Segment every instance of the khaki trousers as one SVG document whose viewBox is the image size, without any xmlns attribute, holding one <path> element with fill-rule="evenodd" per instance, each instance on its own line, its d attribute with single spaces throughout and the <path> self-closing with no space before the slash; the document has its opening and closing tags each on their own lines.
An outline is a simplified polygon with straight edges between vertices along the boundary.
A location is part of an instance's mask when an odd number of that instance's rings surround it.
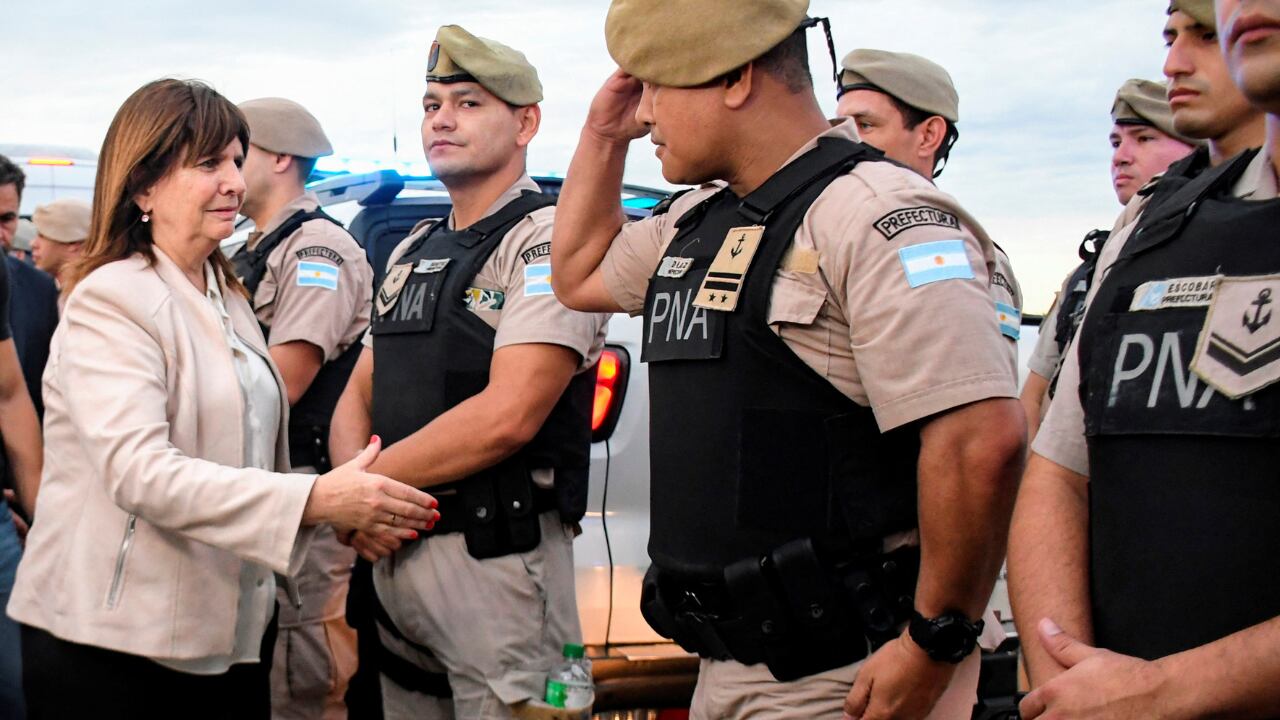
<svg viewBox="0 0 1280 720">
<path fill-rule="evenodd" d="M 434 536 L 411 545 L 374 566 L 374 582 L 378 596 L 398 630 L 416 644 L 431 649 L 428 655 L 380 633 L 390 650 L 427 671 L 445 670 L 454 696 L 451 705 L 402 688 L 384 676 L 382 680 L 384 711 L 387 720 L 488 720 L 512 718 L 510 706 L 532 698 L 543 698 L 547 673 L 561 659 L 563 643 L 581 643 L 581 633 L 576 604 L 572 547 L 573 530 L 561 523 L 555 511 L 540 516 L 542 542 L 529 552 L 482 560 L 470 556 L 461 533 Z"/>
<path fill-rule="evenodd" d="M 764 664 L 747 666 L 733 661 L 718 661 L 702 659 L 692 704 L 691 720 L 842 720 L 844 701 L 851 689 L 862 662 L 789 682 L 777 682 Z M 958 667 L 951 683 L 927 720 L 970 720 L 975 705 L 981 653 L 975 652 Z"/>
<path fill-rule="evenodd" d="M 316 534 L 298 575 L 292 580 L 301 598 L 302 607 L 297 607 L 284 586 L 278 588 L 279 630 L 274 651 L 271 678 L 272 720 L 345 720 L 347 713 L 343 699 L 348 684 L 357 667 L 356 632 L 345 622 L 345 606 L 351 570 L 355 557 L 354 550 L 339 543 L 332 527 L 323 527 Z"/>
</svg>

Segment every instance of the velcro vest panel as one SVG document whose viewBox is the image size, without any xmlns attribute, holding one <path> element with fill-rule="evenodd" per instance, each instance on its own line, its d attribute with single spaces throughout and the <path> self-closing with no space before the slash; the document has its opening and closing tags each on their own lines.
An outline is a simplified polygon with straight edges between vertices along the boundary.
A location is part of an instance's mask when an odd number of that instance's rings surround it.
<svg viewBox="0 0 1280 720">
<path fill-rule="evenodd" d="M 466 291 L 481 268 L 511 230 L 530 213 L 555 203 L 551 197 L 528 191 L 493 214 L 464 230 L 448 231 L 443 221 L 435 224 L 397 260 L 397 266 L 414 266 L 389 311 L 374 316 L 371 330 L 374 340 L 372 428 L 388 445 L 406 438 L 460 403 L 487 388 L 496 332 L 465 305 Z M 554 468 L 558 509 L 565 522 L 577 521 L 585 514 L 594 380 L 592 373 L 579 373 L 572 381 L 533 440 L 513 457 L 472 477 Z M 439 488 L 436 492 L 453 490 L 466 484 L 470 478 Z"/>
<path fill-rule="evenodd" d="M 683 576 L 716 580 L 734 561 L 762 556 L 791 541 L 806 537 L 825 549 L 847 548 L 857 541 L 877 542 L 888 533 L 916 526 L 915 475 L 919 451 L 918 433 L 913 427 L 880 435 L 872 411 L 850 400 L 804 362 L 769 328 L 768 313 L 774 276 L 807 210 L 829 184 L 861 162 L 882 160 L 881 154 L 866 145 L 824 137 L 815 149 L 783 168 L 756 191 L 741 201 L 725 188 L 678 219 L 678 230 L 648 288 L 644 312 L 643 358 L 648 362 L 651 403 L 651 528 L 649 550 L 655 565 Z M 722 243 L 734 227 L 765 226 L 757 253 L 744 278 L 736 311 L 722 312 L 695 307 L 694 300 Z"/>
<path fill-rule="evenodd" d="M 1280 225 L 1280 201 L 1250 202 L 1230 197 L 1230 189 L 1251 160 L 1251 153 L 1191 179 L 1145 214 L 1092 300 L 1080 336 L 1081 388 L 1090 463 L 1090 566 L 1094 634 L 1097 646 L 1150 660 L 1199 646 L 1280 615 L 1280 576 L 1268 570 L 1280 553 L 1280 406 L 1280 386 L 1271 385 L 1235 401 L 1219 394 L 1190 368 L 1209 311 L 1204 303 L 1135 304 L 1138 288 L 1147 282 L 1210 277 L 1241 277 L 1280 274 L 1280 248 L 1275 232 Z M 1241 322 L 1249 323 L 1254 308 L 1240 308 Z"/>
</svg>

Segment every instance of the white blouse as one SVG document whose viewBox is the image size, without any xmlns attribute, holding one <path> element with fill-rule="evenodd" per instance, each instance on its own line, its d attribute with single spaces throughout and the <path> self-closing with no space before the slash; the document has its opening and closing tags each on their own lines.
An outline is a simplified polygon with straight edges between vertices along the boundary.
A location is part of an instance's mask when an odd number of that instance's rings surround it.
<svg viewBox="0 0 1280 720">
<path fill-rule="evenodd" d="M 274 471 L 274 458 L 281 413 L 280 391 L 267 360 L 252 349 L 236 335 L 212 264 L 205 263 L 206 296 L 222 322 L 228 351 L 232 357 L 243 398 L 244 466 Z M 251 562 L 243 562 L 239 582 L 239 596 L 234 644 L 231 653 L 187 660 L 156 659 L 160 664 L 179 671 L 203 675 L 223 674 L 234 664 L 259 662 L 263 635 L 275 611 L 276 587 L 274 575 L 269 569 Z"/>
</svg>

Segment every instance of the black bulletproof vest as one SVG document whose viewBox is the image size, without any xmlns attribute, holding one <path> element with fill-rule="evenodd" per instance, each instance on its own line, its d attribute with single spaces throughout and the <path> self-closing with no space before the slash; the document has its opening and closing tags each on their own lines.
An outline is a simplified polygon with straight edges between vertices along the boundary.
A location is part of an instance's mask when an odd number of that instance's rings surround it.
<svg viewBox="0 0 1280 720">
<path fill-rule="evenodd" d="M 1085 410 L 1090 469 L 1091 588 L 1095 639 L 1099 646 L 1150 660 L 1195 647 L 1280 615 L 1280 576 L 1273 571 L 1280 545 L 1280 386 L 1273 385 L 1234 402 L 1219 394 L 1188 368 L 1208 312 L 1204 306 L 1130 311 L 1137 286 L 1149 281 L 1210 276 L 1248 276 L 1280 273 L 1280 201 L 1250 202 L 1230 197 L 1229 192 L 1252 156 L 1248 154 L 1191 180 L 1145 214 L 1092 301 L 1080 336 L 1081 398 Z"/>
<path fill-rule="evenodd" d="M 290 409 L 289 433 L 291 464 L 295 467 L 313 466 L 324 472 L 331 469 L 327 446 L 328 432 L 334 410 L 361 352 L 362 344 L 357 340 L 339 356 L 323 365 L 304 394 Z M 236 273 L 253 299 L 267 271 L 268 258 L 275 249 L 305 223 L 314 220 L 325 220 L 342 228 L 342 224 L 319 209 L 311 211 L 298 210 L 276 229 L 261 239 L 253 250 L 249 250 L 246 242 L 231 259 Z M 263 336 L 269 340 L 271 328 L 262 323 Z"/>
<path fill-rule="evenodd" d="M 1087 234 L 1079 247 L 1079 255 L 1082 262 L 1072 273 L 1065 285 L 1064 294 L 1060 300 L 1056 326 L 1054 332 L 1060 355 L 1064 353 L 1076 333 L 1083 315 L 1087 293 L 1092 284 L 1098 256 L 1110 233 L 1102 230 L 1094 230 Z"/>
<path fill-rule="evenodd" d="M 915 473 L 919 447 L 915 428 L 880 435 L 872 411 L 853 402 L 795 355 L 769 327 L 768 313 L 774 276 L 808 208 L 830 183 L 862 161 L 883 159 L 879 151 L 851 141 L 823 138 L 816 148 L 785 167 L 742 201 L 725 188 L 681 217 L 665 257 L 687 261 L 687 273 L 660 271 L 651 279 L 645 302 L 643 349 L 649 368 L 651 403 L 651 513 L 650 556 L 660 569 L 715 582 L 732 562 L 765 555 L 789 541 L 809 537 L 819 546 L 842 551 L 861 539 L 876 544 L 886 534 L 916 526 Z M 729 229 L 757 225 L 766 227 L 734 313 L 706 310 L 691 304 Z"/>
<path fill-rule="evenodd" d="M 1149 213 L 1156 209 L 1191 181 L 1210 168 L 1211 157 L 1207 146 L 1201 146 L 1185 157 L 1171 164 L 1155 184 L 1141 189 L 1139 193 L 1150 197 L 1142 212 Z"/>
<path fill-rule="evenodd" d="M 373 318 L 374 354 L 372 428 L 388 445 L 411 435 L 448 410 L 486 389 L 496 332 L 465 305 L 465 294 L 473 279 L 510 230 L 532 212 L 555 203 L 551 197 L 528 191 L 498 211 L 462 231 L 449 231 L 440 221 L 409 247 L 396 264 L 415 266 L 389 311 Z M 544 468 L 555 469 L 557 505 L 563 521 L 574 522 L 585 514 L 594 380 L 592 373 L 579 373 L 570 384 L 533 440 L 513 457 L 460 483 L 477 478 Z"/>
</svg>

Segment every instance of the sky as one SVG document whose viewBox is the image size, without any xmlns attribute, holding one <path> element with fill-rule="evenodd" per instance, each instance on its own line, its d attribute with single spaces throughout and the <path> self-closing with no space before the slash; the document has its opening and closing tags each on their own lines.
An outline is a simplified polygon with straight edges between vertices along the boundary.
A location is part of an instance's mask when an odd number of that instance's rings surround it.
<svg viewBox="0 0 1280 720">
<path fill-rule="evenodd" d="M 5 0 L 0 65 L 10 72 L 0 86 L 0 142 L 98 147 L 119 104 L 142 83 L 161 77 L 201 78 L 236 102 L 264 96 L 284 96 L 306 105 L 320 120 L 341 159 L 362 163 L 422 162 L 419 128 L 427 53 L 439 25 L 454 24 L 522 50 L 539 71 L 544 88 L 543 125 L 529 152 L 529 169 L 536 173 L 564 173 L 592 96 L 614 67 L 602 37 L 607 0 L 348 0 L 224 0 L 217 2 Z M 1078 242 L 1092 228 L 1110 228 L 1121 209 L 1109 184 L 1109 113 L 1116 89 L 1129 77 L 1162 79 L 1164 0 L 1077 0 L 1071 4 L 1040 0 L 811 0 L 810 15 L 831 17 L 838 56 L 861 46 L 920 54 L 945 66 L 954 78 L 961 98 L 961 136 L 938 186 L 955 196 L 1010 255 L 1030 312 L 1043 312 L 1076 259 Z M 834 116 L 835 90 L 824 39 L 818 29 L 810 33 L 811 65 L 823 108 Z M 628 159 L 627 182 L 666 188 L 650 143 L 635 142 Z"/>
</svg>

